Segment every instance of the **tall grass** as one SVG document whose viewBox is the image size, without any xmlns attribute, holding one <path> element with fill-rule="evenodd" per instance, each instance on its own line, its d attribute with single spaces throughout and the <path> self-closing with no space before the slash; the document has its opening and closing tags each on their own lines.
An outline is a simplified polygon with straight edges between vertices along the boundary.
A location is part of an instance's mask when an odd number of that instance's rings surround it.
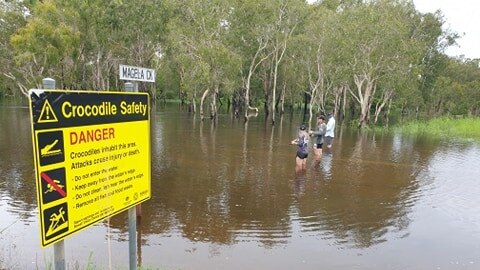
<svg viewBox="0 0 480 270">
<path fill-rule="evenodd" d="M 464 118 L 458 119 L 454 118 L 443 117 L 425 121 L 414 121 L 399 125 L 394 127 L 393 130 L 404 134 L 419 135 L 426 135 L 438 137 L 455 137 L 459 138 L 480 140 L 480 118 Z"/>
</svg>

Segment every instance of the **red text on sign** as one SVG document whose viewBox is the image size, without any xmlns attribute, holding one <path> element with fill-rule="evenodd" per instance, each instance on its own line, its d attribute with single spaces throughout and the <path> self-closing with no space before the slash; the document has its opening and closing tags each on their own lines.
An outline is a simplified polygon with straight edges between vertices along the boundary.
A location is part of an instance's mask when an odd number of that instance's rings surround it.
<svg viewBox="0 0 480 270">
<path fill-rule="evenodd" d="M 102 129 L 96 129 L 74 132 L 70 132 L 70 144 L 72 145 L 90 142 L 94 142 L 104 140 L 113 139 L 115 136 L 115 129 L 113 128 L 104 128 Z"/>
</svg>

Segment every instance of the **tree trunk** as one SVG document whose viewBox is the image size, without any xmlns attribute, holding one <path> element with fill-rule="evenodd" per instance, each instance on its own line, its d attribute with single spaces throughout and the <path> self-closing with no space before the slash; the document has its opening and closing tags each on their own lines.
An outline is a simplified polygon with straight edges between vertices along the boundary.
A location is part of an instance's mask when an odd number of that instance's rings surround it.
<svg viewBox="0 0 480 270">
<path fill-rule="evenodd" d="M 265 71 L 263 84 L 264 96 L 264 106 L 265 116 L 266 120 L 269 116 L 270 114 L 269 103 L 270 105 L 270 93 L 272 73 L 273 72 L 270 68 L 270 73 L 266 72 Z"/>
<path fill-rule="evenodd" d="M 313 114 L 313 109 L 314 105 L 313 107 L 314 97 L 313 99 L 311 95 L 310 97 L 309 106 L 308 110 L 309 110 L 308 126 L 308 130 L 311 130 L 311 126 Z M 307 98 L 306 98 L 305 102 L 305 106 L 308 104 L 307 103 Z M 305 108 L 305 112 L 306 110 L 306 106 Z M 307 95 L 305 96 L 307 97 Z"/>
<path fill-rule="evenodd" d="M 390 101 L 393 95 L 394 91 L 391 89 L 387 90 L 385 90 L 382 95 L 381 99 L 376 105 L 374 119 L 374 124 L 376 124 L 378 120 L 378 118 L 381 112 L 387 103 L 388 102 Z"/>
<path fill-rule="evenodd" d="M 391 109 L 392 99 L 389 99 L 387 110 L 387 112 L 385 114 L 385 126 L 388 127 L 389 125 L 389 117 Z"/>
<path fill-rule="evenodd" d="M 305 117 L 307 114 L 307 109 L 308 105 L 311 100 L 311 95 L 309 100 L 309 93 L 305 92 L 304 93 L 304 105 L 302 121 L 305 122 Z"/>
<path fill-rule="evenodd" d="M 213 120 L 215 120 L 217 116 L 217 106 L 216 104 L 218 96 L 219 88 L 217 84 L 215 87 L 215 89 L 212 95 L 211 106 L 210 114 L 210 118 Z"/>
<path fill-rule="evenodd" d="M 272 117 L 272 125 L 276 124 L 275 123 L 275 117 L 276 109 L 275 111 L 276 94 L 277 78 L 278 66 L 278 62 L 275 63 L 273 82 L 272 94 L 272 98 L 271 105 L 272 105 L 271 109 Z M 280 61 L 279 59 L 278 61 Z"/>
<path fill-rule="evenodd" d="M 284 104 L 285 98 L 286 86 L 286 82 L 283 83 L 282 91 L 279 98 L 279 102 L 276 104 L 280 103 L 280 115 L 283 115 L 285 113 Z"/>
<path fill-rule="evenodd" d="M 403 121 L 405 114 L 406 116 L 407 110 L 407 103 L 408 105 L 407 101 L 405 101 L 402 103 L 401 116 L 402 121 Z"/>
<path fill-rule="evenodd" d="M 340 87 L 335 87 L 333 88 L 334 98 L 334 108 L 333 112 L 335 116 L 337 116 L 339 115 L 342 99 L 344 88 L 343 86 L 338 86 Z"/>
<path fill-rule="evenodd" d="M 344 85 L 342 88 L 343 99 L 342 104 L 342 116 L 338 118 L 340 119 L 344 119 L 346 115 L 346 111 L 347 97 L 347 88 L 349 87 L 348 85 Z"/>
<path fill-rule="evenodd" d="M 283 58 L 285 51 L 286 51 L 288 36 L 287 36 L 282 44 L 280 55 L 279 54 L 279 50 L 280 49 L 276 48 L 275 53 L 275 57 L 274 70 L 273 79 L 272 98 L 272 125 L 276 124 L 275 123 L 276 105 L 276 94 L 278 75 L 278 67 Z"/>
<path fill-rule="evenodd" d="M 373 94 L 375 93 L 375 87 L 374 82 L 376 81 L 365 75 L 360 76 L 354 75 L 355 85 L 357 86 L 357 90 L 358 96 L 355 95 L 355 97 L 360 104 L 360 115 L 358 119 L 358 128 L 360 128 L 364 125 L 368 125 L 370 108 L 372 101 Z"/>
<path fill-rule="evenodd" d="M 192 97 L 192 111 L 195 115 L 197 110 L 196 107 L 196 101 L 195 97 L 196 96 Z"/>
<path fill-rule="evenodd" d="M 257 61 L 257 59 L 262 51 L 267 47 L 268 41 L 264 41 L 266 42 L 260 42 L 255 54 L 251 61 L 247 77 L 244 81 L 245 85 L 245 108 L 244 121 L 248 121 L 249 114 L 249 110 L 254 110 L 258 113 L 258 108 L 255 108 L 250 106 L 250 88 L 251 78 L 253 74 L 258 66 L 259 65 L 269 57 L 269 55 L 267 55 L 261 58 Z"/>
<path fill-rule="evenodd" d="M 204 92 L 201 99 L 200 108 L 200 115 L 202 122 L 204 119 L 204 111 L 203 109 L 204 101 L 207 95 L 208 95 L 209 89 L 207 88 Z"/>
</svg>

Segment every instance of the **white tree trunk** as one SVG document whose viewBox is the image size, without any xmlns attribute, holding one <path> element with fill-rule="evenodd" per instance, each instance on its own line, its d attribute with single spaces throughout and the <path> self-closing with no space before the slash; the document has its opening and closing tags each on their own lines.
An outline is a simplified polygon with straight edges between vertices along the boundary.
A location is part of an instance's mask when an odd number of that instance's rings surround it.
<svg viewBox="0 0 480 270">
<path fill-rule="evenodd" d="M 204 118 L 204 114 L 203 107 L 204 101 L 209 92 L 209 91 L 208 87 L 204 92 L 201 99 L 200 108 L 200 113 L 201 119 L 203 122 Z"/>
</svg>

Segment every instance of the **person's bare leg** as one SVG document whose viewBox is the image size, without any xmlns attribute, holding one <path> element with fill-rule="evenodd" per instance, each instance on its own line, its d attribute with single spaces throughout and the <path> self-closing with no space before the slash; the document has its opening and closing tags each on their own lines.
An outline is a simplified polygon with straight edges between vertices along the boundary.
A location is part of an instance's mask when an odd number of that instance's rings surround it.
<svg viewBox="0 0 480 270">
<path fill-rule="evenodd" d="M 296 157 L 295 162 L 296 160 L 296 166 L 295 168 L 297 172 L 300 170 L 301 170 L 301 159 L 298 158 L 300 157 Z"/>
<path fill-rule="evenodd" d="M 306 159 L 301 159 L 298 157 L 296 157 L 296 172 L 298 172 L 304 169 L 305 169 L 306 163 Z"/>
<path fill-rule="evenodd" d="M 315 156 L 315 160 L 318 161 L 321 159 L 322 155 L 322 150 L 321 148 L 319 149 L 314 149 Z"/>
<path fill-rule="evenodd" d="M 302 160 L 302 169 L 305 170 L 307 166 L 307 159 L 306 158 Z"/>
</svg>

